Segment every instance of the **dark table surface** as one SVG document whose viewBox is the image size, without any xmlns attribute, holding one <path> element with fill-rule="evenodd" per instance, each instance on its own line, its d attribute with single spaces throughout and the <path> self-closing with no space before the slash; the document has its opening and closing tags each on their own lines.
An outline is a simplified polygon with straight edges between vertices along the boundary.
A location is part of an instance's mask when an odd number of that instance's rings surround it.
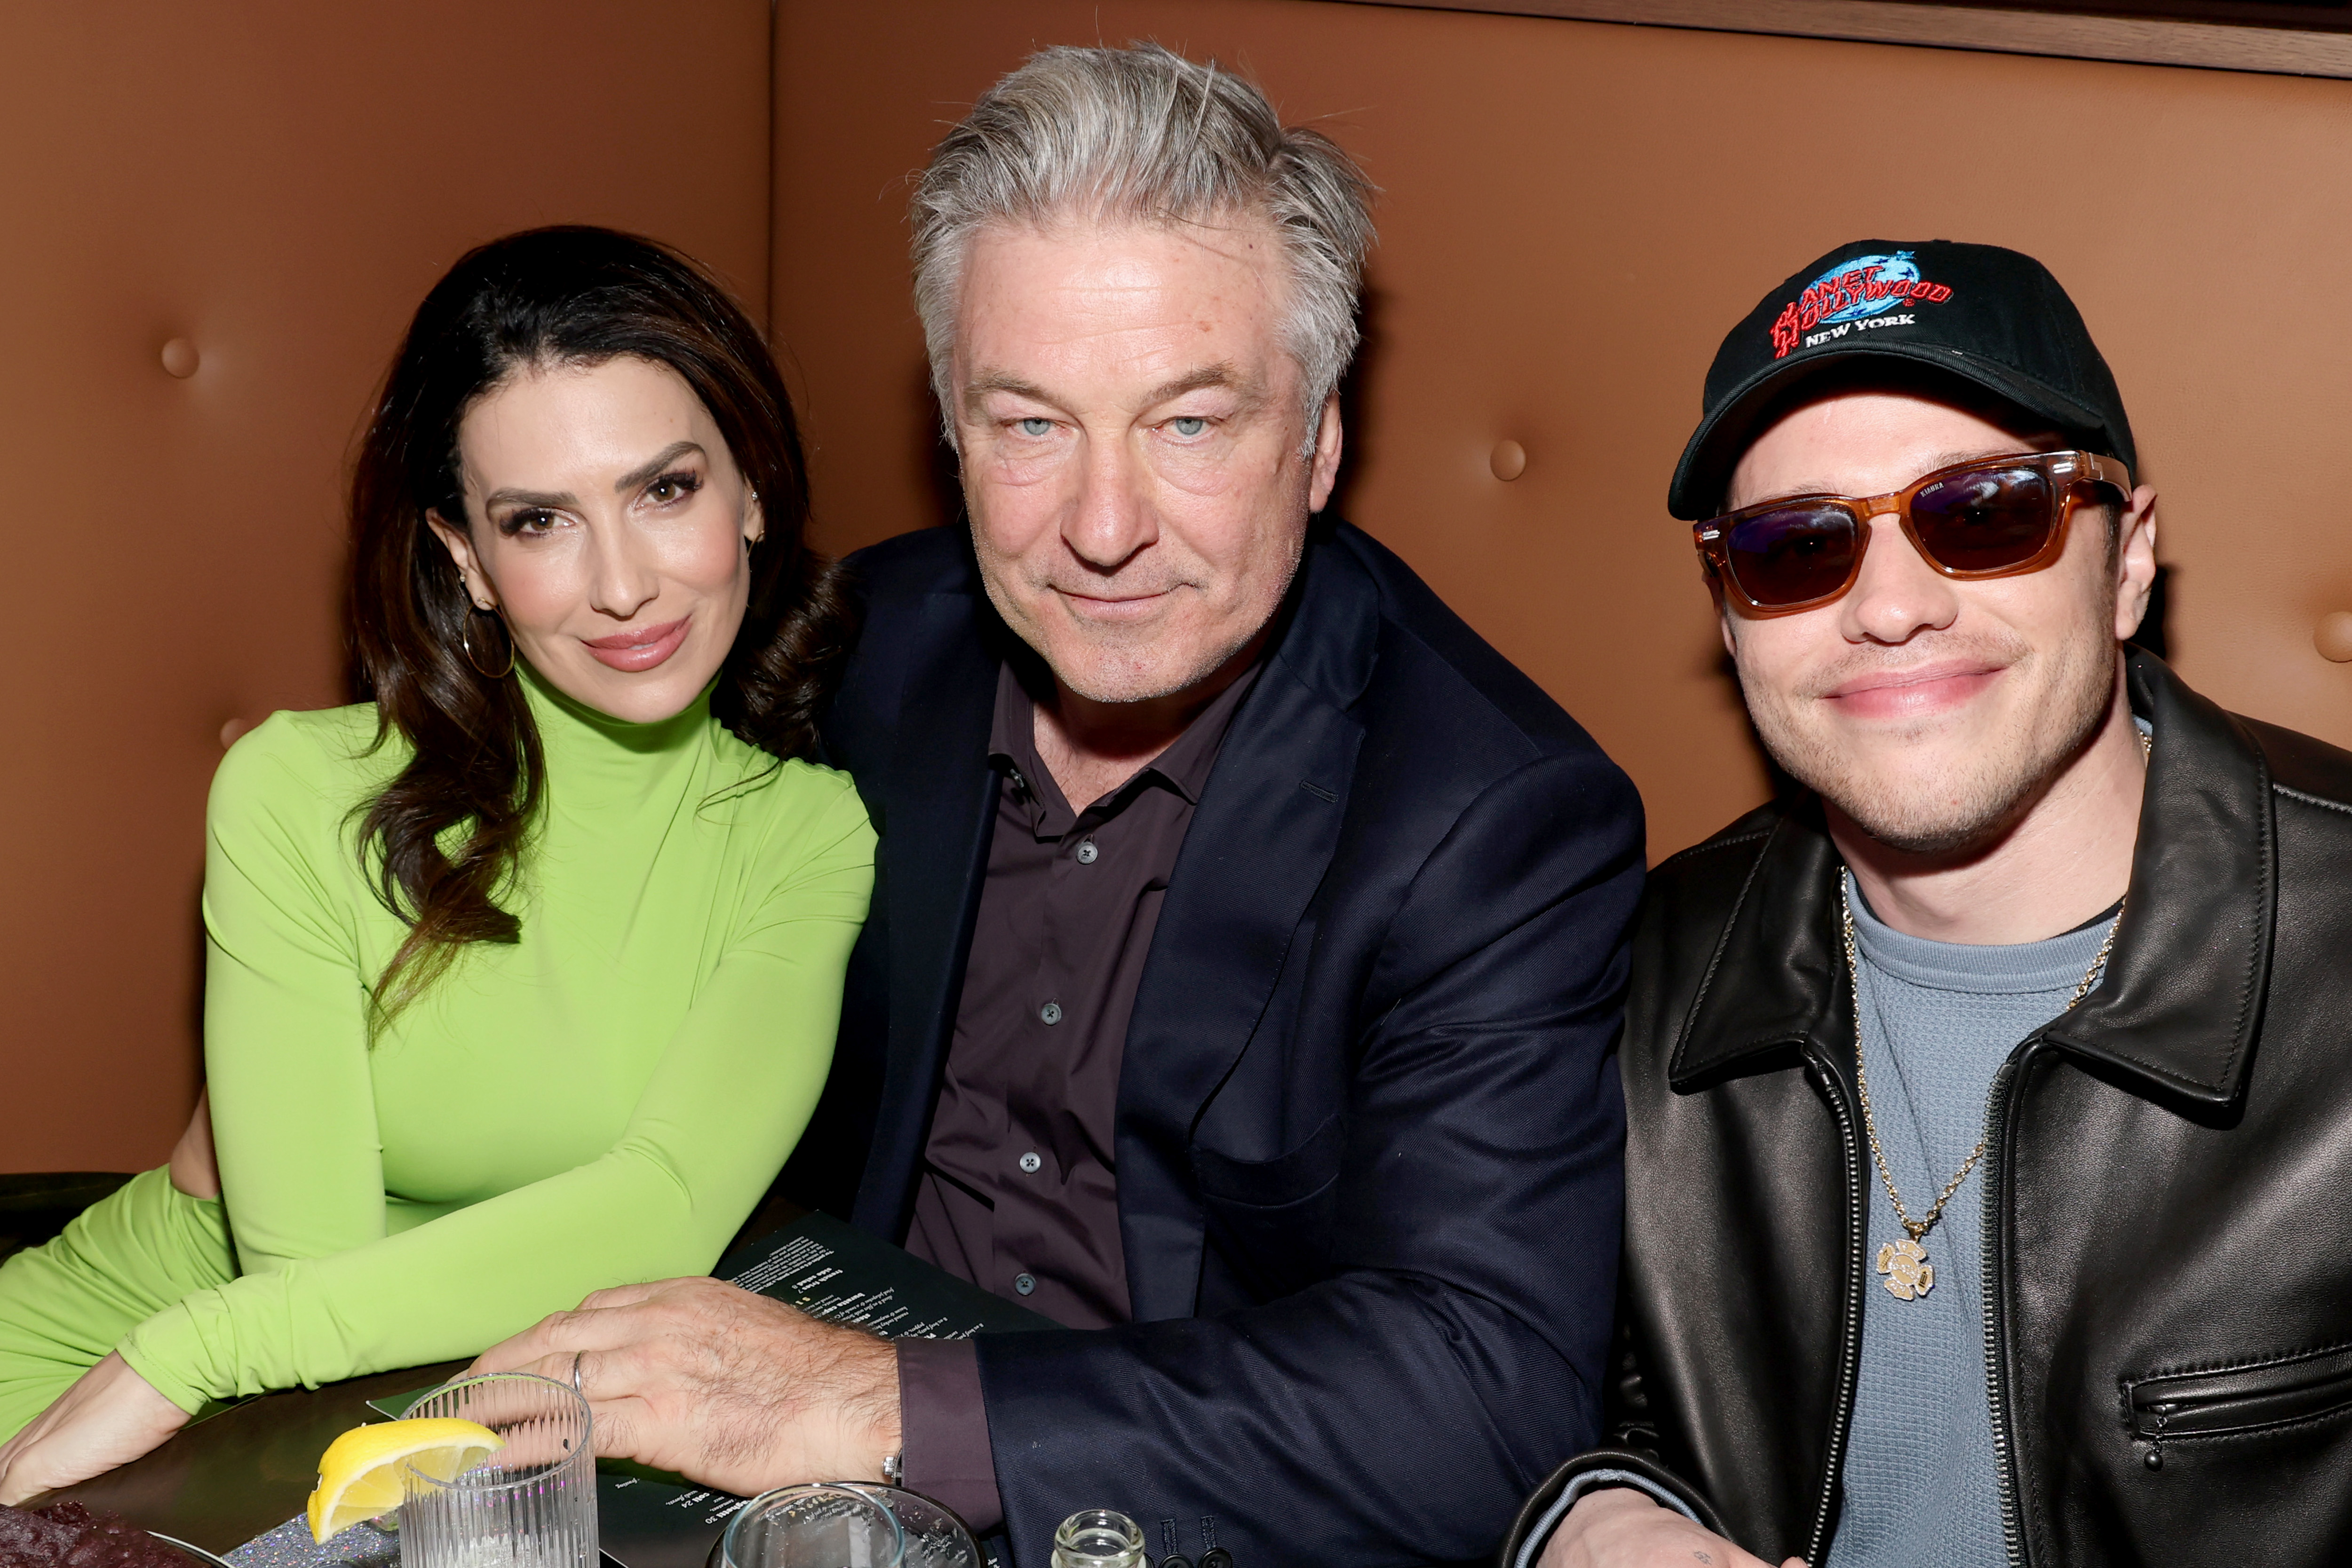
<svg viewBox="0 0 2352 1568">
<path fill-rule="evenodd" d="M 367 1401 L 431 1386 L 458 1374 L 467 1363 L 454 1362 L 360 1377 L 318 1388 L 268 1394 L 190 1426 L 143 1458 L 108 1474 L 31 1500 L 39 1504 L 70 1500 L 126 1518 L 145 1528 L 222 1555 L 302 1512 L 317 1479 L 318 1460 L 333 1438 L 353 1427 L 383 1418 Z M 729 1252 L 749 1239 L 768 1235 L 808 1213 L 807 1208 L 772 1191 L 740 1228 Z"/>
<path fill-rule="evenodd" d="M 459 1373 L 466 1363 L 452 1363 L 386 1373 L 320 1387 L 267 1395 L 190 1426 L 153 1452 L 115 1471 L 38 1499 L 41 1503 L 75 1500 L 221 1555 L 302 1512 L 316 1481 L 319 1458 L 335 1437 L 355 1426 L 384 1418 L 367 1406 L 368 1399 L 428 1387 Z"/>
</svg>

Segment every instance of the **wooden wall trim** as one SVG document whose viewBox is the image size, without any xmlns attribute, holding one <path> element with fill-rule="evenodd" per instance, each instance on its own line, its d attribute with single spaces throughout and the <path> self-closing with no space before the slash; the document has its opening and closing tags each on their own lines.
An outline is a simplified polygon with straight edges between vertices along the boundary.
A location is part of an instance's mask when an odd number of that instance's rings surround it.
<svg viewBox="0 0 2352 1568">
<path fill-rule="evenodd" d="M 1563 18 L 2273 73 L 2352 78 L 2352 35 L 2245 26 L 1896 3 L 1893 0 L 1341 0 L 1348 3 Z"/>
</svg>

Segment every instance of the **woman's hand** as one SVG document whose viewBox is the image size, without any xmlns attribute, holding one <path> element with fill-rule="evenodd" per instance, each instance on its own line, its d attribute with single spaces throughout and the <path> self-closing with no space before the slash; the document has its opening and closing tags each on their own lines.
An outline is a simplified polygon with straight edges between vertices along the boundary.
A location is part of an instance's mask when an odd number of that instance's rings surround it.
<svg viewBox="0 0 2352 1568">
<path fill-rule="evenodd" d="M 1537 1568 L 1685 1568 L 1694 1563 L 1708 1568 L 1768 1568 L 1767 1564 L 1638 1490 L 1628 1488 L 1609 1488 L 1587 1493 L 1571 1507 L 1546 1546 Z M 1801 1560 L 1790 1557 L 1781 1568 L 1806 1568 Z"/>
<path fill-rule="evenodd" d="M 0 1504 L 16 1505 L 33 1495 L 89 1479 L 145 1455 L 176 1432 L 191 1417 L 135 1372 L 119 1354 L 110 1353 L 6 1444 L 0 1446 Z"/>
</svg>

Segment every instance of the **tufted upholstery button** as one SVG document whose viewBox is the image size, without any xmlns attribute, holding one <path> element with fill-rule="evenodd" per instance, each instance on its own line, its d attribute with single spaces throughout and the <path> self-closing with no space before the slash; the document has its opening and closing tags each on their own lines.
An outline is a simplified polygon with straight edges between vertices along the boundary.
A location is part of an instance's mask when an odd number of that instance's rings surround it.
<svg viewBox="0 0 2352 1568">
<path fill-rule="evenodd" d="M 163 344 L 161 353 L 161 363 L 167 373 L 177 379 L 186 379 L 194 375 L 201 362 L 201 355 L 193 341 L 184 337 L 174 337 Z"/>
<path fill-rule="evenodd" d="M 2352 663 L 2352 611 L 2336 611 L 2322 616 L 2314 631 L 2314 645 L 2323 657 L 2336 663 Z"/>
<path fill-rule="evenodd" d="M 1506 439 L 1496 444 L 1490 454 L 1489 467 L 1495 477 L 1505 482 L 1514 481 L 1524 473 L 1528 464 L 1528 455 L 1523 445 L 1516 440 Z"/>
</svg>

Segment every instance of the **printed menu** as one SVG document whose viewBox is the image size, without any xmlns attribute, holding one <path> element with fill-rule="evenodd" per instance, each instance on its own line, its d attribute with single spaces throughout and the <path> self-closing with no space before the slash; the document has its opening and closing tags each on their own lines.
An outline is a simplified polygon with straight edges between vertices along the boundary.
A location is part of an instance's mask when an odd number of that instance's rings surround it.
<svg viewBox="0 0 2352 1568">
<path fill-rule="evenodd" d="M 886 1338 L 958 1339 L 979 1333 L 1044 1330 L 1058 1326 L 1043 1315 L 993 1295 L 820 1211 L 729 1254 L 713 1274 L 824 1320 L 860 1326 Z M 746 1500 L 642 1467 L 609 1460 L 600 1463 L 598 1479 L 599 1530 L 604 1554 L 626 1568 L 704 1568 L 728 1520 Z M 423 1390 L 374 1403 L 385 1415 L 397 1416 Z"/>
</svg>

